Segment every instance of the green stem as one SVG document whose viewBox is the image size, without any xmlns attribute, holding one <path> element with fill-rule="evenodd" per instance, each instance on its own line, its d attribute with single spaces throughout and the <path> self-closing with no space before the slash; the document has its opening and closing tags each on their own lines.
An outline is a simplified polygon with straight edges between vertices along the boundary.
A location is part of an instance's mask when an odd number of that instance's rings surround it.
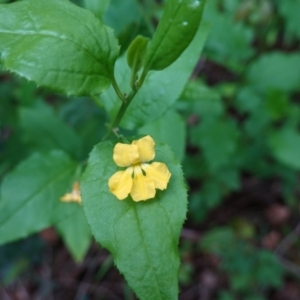
<svg viewBox="0 0 300 300">
<path fill-rule="evenodd" d="M 127 99 L 126 102 L 123 102 L 113 123 L 109 126 L 108 130 L 102 140 L 104 141 L 105 140 L 109 137 L 113 130 L 118 127 L 130 103 L 135 94 L 132 97 L 131 95 L 133 94 L 130 94 Z"/>
<path fill-rule="evenodd" d="M 127 101 L 125 100 L 127 100 L 125 95 L 123 94 L 119 88 L 114 76 L 112 78 L 112 85 L 117 95 L 121 100 L 123 103 Z"/>
<path fill-rule="evenodd" d="M 102 139 L 102 141 L 105 141 L 110 136 L 114 129 L 118 127 L 128 107 L 138 91 L 140 87 L 141 87 L 148 72 L 147 70 L 143 70 L 143 72 L 138 83 L 132 89 L 129 95 L 126 97 L 123 95 L 125 99 L 122 103 L 122 104 L 114 121 L 109 127 L 106 133 Z"/>
</svg>

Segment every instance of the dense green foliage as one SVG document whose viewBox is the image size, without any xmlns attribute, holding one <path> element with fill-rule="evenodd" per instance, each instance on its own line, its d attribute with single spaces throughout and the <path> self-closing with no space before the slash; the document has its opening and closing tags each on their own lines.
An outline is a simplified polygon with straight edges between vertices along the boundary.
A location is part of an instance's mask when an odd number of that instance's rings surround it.
<svg viewBox="0 0 300 300">
<path fill-rule="evenodd" d="M 298 16 L 300 1 L 212 0 L 153 1 L 119 0 L 104 1 L 88 0 L 69 1 L 65 0 L 29 0 L 0 5 L 0 134 L 0 245 L 26 237 L 50 226 L 55 227 L 75 261 L 82 261 L 88 250 L 93 237 L 112 254 L 115 264 L 139 299 L 177 299 L 179 262 L 178 243 L 182 226 L 187 214 L 187 226 L 202 231 L 203 237 L 192 246 L 189 241 L 180 246 L 180 254 L 195 246 L 194 252 L 220 259 L 218 269 L 229 280 L 215 295 L 218 300 L 250 299 L 265 299 L 267 291 L 280 288 L 284 282 L 284 270 L 272 248 L 261 250 L 259 241 L 273 227 L 259 221 L 250 213 L 225 222 L 210 219 L 214 212 L 231 205 L 232 195 L 242 195 L 246 179 L 251 178 L 266 185 L 269 193 L 268 183 L 275 181 L 279 183 L 278 202 L 298 213 L 300 154 L 300 108 L 299 104 L 300 82 L 300 30 Z M 154 199 L 142 203 L 133 202 L 131 198 L 119 202 L 109 191 L 107 183 L 110 176 L 119 169 L 113 161 L 113 147 L 119 141 L 130 140 L 149 134 L 156 140 L 155 161 L 166 163 L 172 174 L 168 189 L 158 192 Z M 60 197 L 71 191 L 74 181 L 81 181 L 83 204 L 60 202 Z M 195 266 L 184 261 L 179 274 L 181 284 L 191 281 Z M 289 223 L 283 228 L 275 227 L 283 236 L 292 230 Z M 11 279 L 7 274 L 6 281 L 7 285 Z M 18 274 L 26 268 L 22 265 Z"/>
</svg>

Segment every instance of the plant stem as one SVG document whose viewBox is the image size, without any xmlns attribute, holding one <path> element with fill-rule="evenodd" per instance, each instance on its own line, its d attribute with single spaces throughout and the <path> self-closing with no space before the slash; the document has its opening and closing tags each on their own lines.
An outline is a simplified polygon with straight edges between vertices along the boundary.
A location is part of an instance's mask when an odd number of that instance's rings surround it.
<svg viewBox="0 0 300 300">
<path fill-rule="evenodd" d="M 117 95 L 121 100 L 123 103 L 127 101 L 125 100 L 127 100 L 125 95 L 121 92 L 117 83 L 114 76 L 112 78 L 112 85 Z"/>
<path fill-rule="evenodd" d="M 133 97 L 135 96 L 136 92 L 133 94 L 132 95 L 132 91 L 129 96 L 127 98 L 125 102 L 123 102 L 113 123 L 109 126 L 107 133 L 105 135 L 102 140 L 104 140 L 103 141 L 107 139 L 115 128 L 119 126 L 119 124 L 121 121 Z"/>
<path fill-rule="evenodd" d="M 102 139 L 102 141 L 105 141 L 111 134 L 114 129 L 118 127 L 128 107 L 135 96 L 139 89 L 142 85 L 148 72 L 147 70 L 144 70 L 141 76 L 139 81 L 137 82 L 135 86 L 133 86 L 131 91 L 129 95 L 127 97 L 120 92 L 123 95 L 124 99 L 120 108 L 114 121 L 109 127 L 106 133 Z"/>
</svg>

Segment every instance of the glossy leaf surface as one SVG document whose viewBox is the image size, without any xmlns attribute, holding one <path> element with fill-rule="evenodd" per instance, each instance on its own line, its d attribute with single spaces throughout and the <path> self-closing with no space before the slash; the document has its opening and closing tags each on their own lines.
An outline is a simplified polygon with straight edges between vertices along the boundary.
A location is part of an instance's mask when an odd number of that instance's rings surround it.
<svg viewBox="0 0 300 300">
<path fill-rule="evenodd" d="M 153 37 L 149 44 L 146 55 L 145 62 L 145 70 L 161 70 L 167 67 L 177 59 L 191 42 L 198 29 L 200 24 L 205 3 L 205 0 L 199 1 L 201 0 L 168 0 L 166 3 L 165 10 Z"/>
<path fill-rule="evenodd" d="M 119 47 L 112 30 L 106 26 L 92 13 L 65 0 L 55 0 L 51 1 L 43 0 L 31 0 L 7 4 L 1 4 L 0 9 L 0 60 L 5 68 L 41 85 L 64 93 L 68 95 L 92 95 L 99 94 L 110 85 L 114 64 L 119 52 Z"/>
</svg>

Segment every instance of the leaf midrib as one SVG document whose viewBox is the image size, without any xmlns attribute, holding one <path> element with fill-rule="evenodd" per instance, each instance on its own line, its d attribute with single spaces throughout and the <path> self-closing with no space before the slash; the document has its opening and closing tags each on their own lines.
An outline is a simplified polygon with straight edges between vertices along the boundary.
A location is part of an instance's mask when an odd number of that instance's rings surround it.
<svg viewBox="0 0 300 300">
<path fill-rule="evenodd" d="M 136 215 L 138 223 L 138 228 L 140 232 L 142 238 L 142 242 L 144 245 L 144 249 L 145 249 L 149 264 L 155 279 L 157 287 L 160 297 L 161 300 L 163 300 L 163 299 L 160 288 L 159 281 L 157 277 L 157 275 L 153 267 L 151 257 L 148 251 L 148 248 L 146 243 L 145 240 L 144 234 L 142 228 L 142 223 L 141 223 L 136 204 L 133 204 L 133 209 Z"/>
<path fill-rule="evenodd" d="M 155 57 L 161 46 L 164 42 L 168 34 L 168 33 L 173 26 L 172 25 L 177 16 L 179 10 L 180 10 L 182 3 L 180 4 L 176 10 L 174 16 L 173 21 L 169 22 L 167 28 L 167 29 L 161 40 L 161 43 L 159 43 L 159 47 L 157 47 L 153 53 L 151 58 L 148 63 L 145 67 L 145 69 L 148 69 Z"/>
</svg>

